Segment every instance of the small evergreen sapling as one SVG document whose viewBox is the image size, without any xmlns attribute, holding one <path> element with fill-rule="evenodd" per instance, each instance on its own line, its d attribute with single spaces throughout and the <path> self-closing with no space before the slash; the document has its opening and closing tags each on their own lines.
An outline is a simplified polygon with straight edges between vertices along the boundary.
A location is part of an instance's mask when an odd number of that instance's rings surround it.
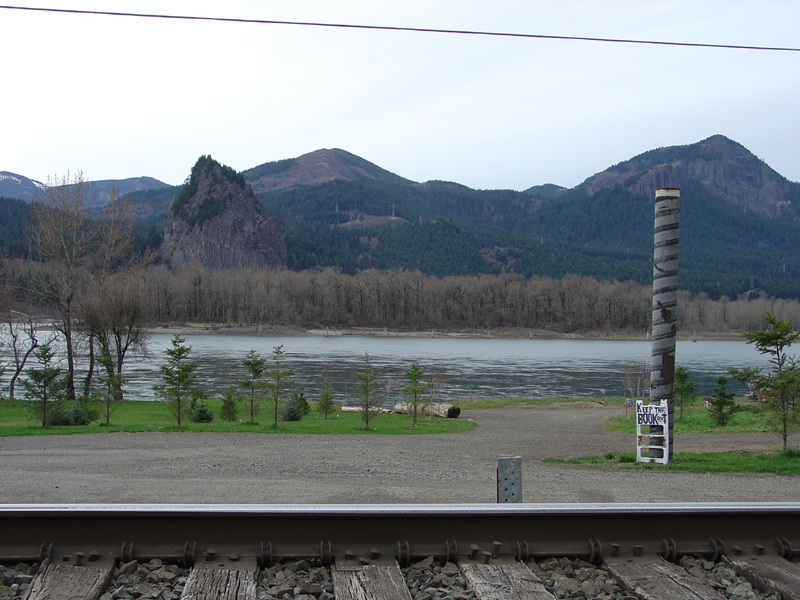
<svg viewBox="0 0 800 600">
<path fill-rule="evenodd" d="M 192 347 L 185 345 L 185 339 L 177 334 L 172 338 L 171 347 L 166 349 L 167 363 L 160 368 L 164 383 L 153 387 L 157 396 L 170 403 L 170 408 L 179 428 L 189 413 L 197 363 L 187 360 Z"/>
<path fill-rule="evenodd" d="M 61 369 L 54 361 L 55 353 L 51 346 L 51 341 L 37 347 L 33 352 L 33 356 L 39 367 L 29 368 L 25 374 L 25 378 L 21 382 L 27 398 L 31 399 L 30 408 L 32 417 L 44 427 L 50 425 L 49 412 L 55 407 L 62 403 L 66 389 L 65 381 L 61 377 Z"/>
<path fill-rule="evenodd" d="M 333 389 L 329 382 L 326 382 L 319 394 L 316 408 L 318 412 L 322 413 L 327 420 L 329 414 L 333 412 L 338 408 L 338 404 L 335 401 L 335 394 Z"/>
<path fill-rule="evenodd" d="M 706 398 L 711 404 L 709 412 L 712 419 L 719 426 L 724 426 L 728 424 L 738 409 L 734 400 L 735 394 L 727 391 L 726 387 L 727 381 L 727 377 L 720 376 L 716 378 L 717 385 L 714 387 L 712 396 Z"/>
<path fill-rule="evenodd" d="M 678 365 L 675 369 L 674 397 L 679 407 L 679 419 L 683 420 L 683 414 L 684 406 L 691 407 L 696 402 L 698 395 L 696 391 L 698 386 L 698 382 L 692 380 L 692 373 L 690 369 L 682 365 Z"/>
<path fill-rule="evenodd" d="M 283 354 L 282 345 L 273 348 L 273 361 L 274 367 L 265 372 L 267 380 L 265 387 L 267 391 L 267 395 L 272 404 L 271 409 L 273 416 L 273 427 L 277 429 L 279 416 L 279 405 L 285 394 L 293 384 L 289 378 L 293 375 L 293 369 L 282 369 L 281 362 Z"/>
<path fill-rule="evenodd" d="M 263 382 L 259 381 L 265 376 L 266 366 L 265 368 L 266 359 L 259 354 L 252 348 L 241 362 L 248 372 L 248 379 L 238 381 L 239 385 L 247 391 L 249 402 L 250 423 L 254 423 L 259 410 L 260 391 L 263 387 Z"/>
<path fill-rule="evenodd" d="M 792 320 L 779 319 L 769 312 L 764 318 L 765 323 L 769 326 L 767 330 L 749 330 L 743 333 L 748 343 L 753 343 L 760 354 L 768 356 L 773 369 L 765 373 L 759 368 L 731 369 L 731 373 L 736 380 L 747 383 L 752 391 L 751 398 L 756 400 L 765 414 L 767 423 L 771 430 L 781 436 L 784 453 L 788 448 L 788 439 L 790 434 L 800 429 L 800 411 L 797 406 L 800 395 L 800 363 L 796 357 L 787 354 L 787 349 L 800 338 L 800 332 L 793 330 Z"/>
<path fill-rule="evenodd" d="M 369 425 L 371 420 L 378 412 L 381 400 L 381 387 L 378 382 L 377 374 L 371 363 L 371 358 L 366 351 L 363 360 L 363 371 L 355 373 L 358 381 L 354 386 L 354 394 L 359 406 L 361 416 L 365 429 L 369 429 Z"/>
<path fill-rule="evenodd" d="M 238 418 L 238 411 L 239 399 L 234 388 L 230 387 L 223 391 L 222 396 L 222 400 L 220 412 L 220 417 L 227 422 L 235 422 Z"/>
</svg>

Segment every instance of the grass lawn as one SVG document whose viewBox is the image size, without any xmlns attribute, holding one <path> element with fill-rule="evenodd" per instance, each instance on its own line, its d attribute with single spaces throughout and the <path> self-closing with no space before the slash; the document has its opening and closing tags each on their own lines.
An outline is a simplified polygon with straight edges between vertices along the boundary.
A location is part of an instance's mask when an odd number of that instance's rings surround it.
<svg viewBox="0 0 800 600">
<path fill-rule="evenodd" d="M 598 469 L 622 469 L 678 471 L 701 473 L 768 473 L 789 476 L 800 475 L 800 450 L 790 448 L 786 453 L 782 451 L 764 452 L 687 453 L 676 453 L 672 462 L 666 465 L 651 463 L 636 463 L 636 453 L 610 453 L 600 456 L 591 456 L 564 460 L 558 459 L 547 459 L 543 462 L 550 464 L 569 464 Z"/>
<path fill-rule="evenodd" d="M 770 431 L 764 418 L 764 414 L 756 405 L 749 403 L 743 403 L 739 405 L 739 410 L 726 426 L 717 426 L 710 417 L 708 409 L 697 407 L 684 409 L 683 419 L 679 419 L 679 411 L 676 407 L 673 433 L 754 433 Z M 635 408 L 629 408 L 627 416 L 613 417 L 610 421 L 610 430 L 635 434 L 636 430 L 635 416 Z"/>
<path fill-rule="evenodd" d="M 228 422 L 219 419 L 221 400 L 205 400 L 204 403 L 211 407 L 215 415 L 213 423 L 198 423 L 186 422 L 185 426 L 177 427 L 167 404 L 163 402 L 149 401 L 129 401 L 119 406 L 112 416 L 110 425 L 96 422 L 86 426 L 64 426 L 43 428 L 31 420 L 27 401 L 0 400 L 0 436 L 53 435 L 124 432 L 231 432 L 315 434 L 374 434 L 391 435 L 456 433 L 474 428 L 474 423 L 463 419 L 454 419 L 419 417 L 416 429 L 411 429 L 411 419 L 410 415 L 390 414 L 380 414 L 370 419 L 370 430 L 365 430 L 359 414 L 338 411 L 325 418 L 321 415 L 315 415 L 315 404 L 310 402 L 311 412 L 298 422 L 280 422 L 277 429 L 272 428 L 273 416 L 263 405 L 255 423 L 249 423 L 245 404 L 240 405 L 238 421 Z"/>
</svg>

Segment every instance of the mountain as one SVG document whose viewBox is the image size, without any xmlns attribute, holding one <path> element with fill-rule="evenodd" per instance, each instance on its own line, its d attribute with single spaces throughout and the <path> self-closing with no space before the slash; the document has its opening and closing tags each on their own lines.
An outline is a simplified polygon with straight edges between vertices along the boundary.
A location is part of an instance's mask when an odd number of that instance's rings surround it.
<svg viewBox="0 0 800 600">
<path fill-rule="evenodd" d="M 122 198 L 131 193 L 153 190 L 161 190 L 173 187 L 156 179 L 149 177 L 134 177 L 120 180 L 102 180 L 90 182 L 95 190 L 95 195 L 93 201 L 93 206 L 104 206 L 110 199 L 112 190 L 114 190 L 118 198 Z"/>
<path fill-rule="evenodd" d="M 242 173 L 256 193 L 292 188 L 303 185 L 313 185 L 328 182 L 335 179 L 351 181 L 356 180 L 372 180 L 391 183 L 402 183 L 409 184 L 413 182 L 387 171 L 364 159 L 341 149 L 321 149 L 292 159 L 287 159 L 263 164 L 247 170 Z"/>
<path fill-rule="evenodd" d="M 263 206 L 257 199 L 242 175 L 207 156 L 202 156 L 192 169 L 189 179 L 173 203 L 164 224 L 160 254 L 160 259 L 175 270 L 195 260 L 207 268 L 257 268 L 285 264 L 286 251 L 282 232 Z"/>
<path fill-rule="evenodd" d="M 774 218 L 796 218 L 800 216 L 800 185 L 783 177 L 741 145 L 721 135 L 716 135 L 695 144 L 663 148 L 649 151 L 614 166 L 585 180 L 576 188 L 590 195 L 603 189 L 619 186 L 626 191 L 652 199 L 656 189 L 667 187 L 683 188 L 688 184 L 701 186 L 710 195 L 747 213 Z"/>
<path fill-rule="evenodd" d="M 41 182 L 30 179 L 24 176 L 4 171 L 0 171 L 0 196 L 8 198 L 17 198 L 30 202 L 33 198 L 33 194 L 44 186 Z"/>
<path fill-rule="evenodd" d="M 110 199 L 112 189 L 116 190 L 117 197 L 123 197 L 130 193 L 148 190 L 155 190 L 170 187 L 165 183 L 150 177 L 135 177 L 119 180 L 101 180 L 88 182 L 93 190 L 91 197 L 91 206 L 104 206 Z M 29 202 L 33 200 L 34 193 L 44 188 L 45 184 L 14 173 L 2 171 L 0 175 L 0 196 L 8 198 L 17 198 Z"/>
</svg>

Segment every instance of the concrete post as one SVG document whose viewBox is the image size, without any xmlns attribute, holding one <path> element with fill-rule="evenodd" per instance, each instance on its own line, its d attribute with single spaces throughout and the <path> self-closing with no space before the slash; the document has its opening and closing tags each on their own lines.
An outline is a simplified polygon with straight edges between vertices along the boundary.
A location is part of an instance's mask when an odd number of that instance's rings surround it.
<svg viewBox="0 0 800 600">
<path fill-rule="evenodd" d="M 678 263 L 679 213 L 680 190 L 673 188 L 656 189 L 655 208 L 653 282 L 651 372 L 650 403 L 657 403 L 662 399 L 668 399 L 669 403 L 667 432 L 663 427 L 650 427 L 650 436 L 668 436 L 669 459 L 673 458 L 673 440 L 674 402 L 673 396 L 677 323 L 677 285 Z M 651 450 L 652 454 L 660 450 Z"/>
</svg>

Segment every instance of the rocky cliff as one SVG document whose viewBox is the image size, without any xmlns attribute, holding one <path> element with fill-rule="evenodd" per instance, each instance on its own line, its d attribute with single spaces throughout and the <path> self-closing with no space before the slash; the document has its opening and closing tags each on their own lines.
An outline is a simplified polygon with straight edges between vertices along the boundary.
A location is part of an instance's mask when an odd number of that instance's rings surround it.
<svg viewBox="0 0 800 600">
<path fill-rule="evenodd" d="M 230 168 L 221 165 L 209 156 L 203 156 L 196 163 L 187 182 L 173 203 L 165 221 L 160 256 L 162 261 L 173 269 L 177 269 L 194 260 L 209 268 L 258 268 L 285 264 L 286 251 L 282 232 L 241 175 Z"/>
<path fill-rule="evenodd" d="M 698 183 L 714 195 L 746 212 L 767 217 L 796 217 L 800 215 L 800 186 L 784 178 L 743 146 L 721 135 L 716 135 L 695 144 L 662 148 L 650 151 L 618 164 L 589 178 L 578 187 L 590 195 L 602 188 L 619 185 L 626 190 L 652 199 L 656 189 L 663 187 L 683 188 L 689 183 Z"/>
</svg>

